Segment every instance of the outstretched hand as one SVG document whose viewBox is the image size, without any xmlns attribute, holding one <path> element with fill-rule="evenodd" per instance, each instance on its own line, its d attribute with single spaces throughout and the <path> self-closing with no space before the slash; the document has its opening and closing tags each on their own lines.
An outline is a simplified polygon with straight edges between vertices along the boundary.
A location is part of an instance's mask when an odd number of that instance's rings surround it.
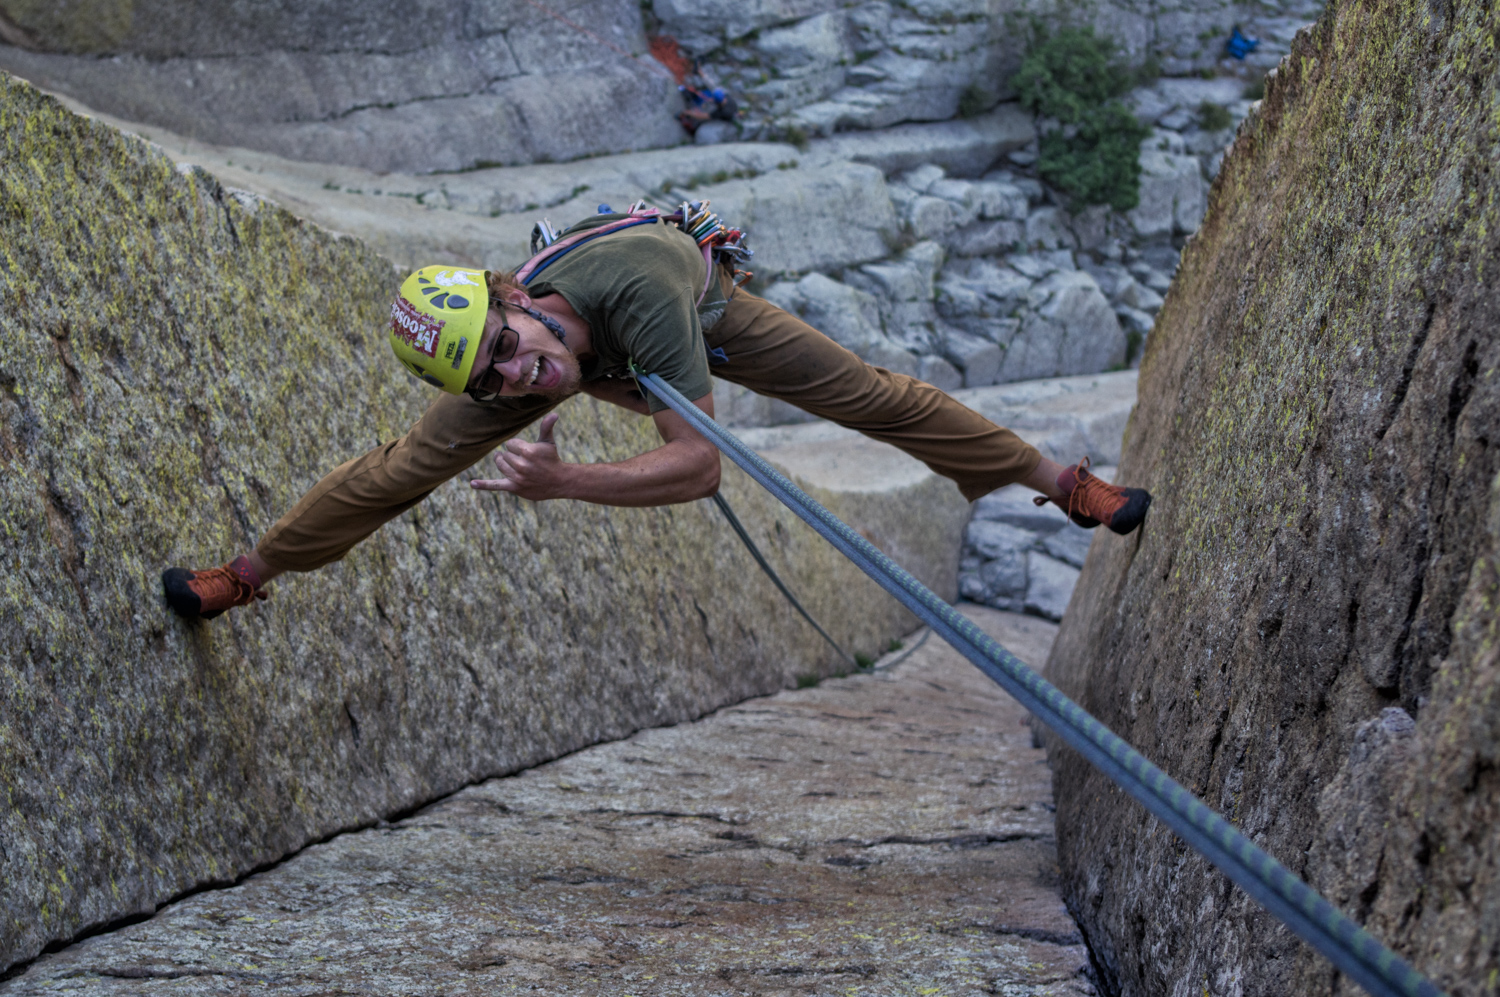
<svg viewBox="0 0 1500 997">
<path fill-rule="evenodd" d="M 553 431 L 559 417 L 557 413 L 548 413 L 539 424 L 537 441 L 533 443 L 513 438 L 496 451 L 493 458 L 499 477 L 494 479 L 477 479 L 470 482 L 472 488 L 479 490 L 506 491 L 532 501 L 563 497 L 572 465 L 560 460 L 553 437 Z"/>
</svg>

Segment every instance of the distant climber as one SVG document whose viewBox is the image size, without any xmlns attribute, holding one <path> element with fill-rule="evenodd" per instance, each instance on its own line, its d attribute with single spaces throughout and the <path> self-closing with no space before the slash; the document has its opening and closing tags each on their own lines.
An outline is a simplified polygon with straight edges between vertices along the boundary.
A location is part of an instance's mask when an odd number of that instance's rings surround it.
<svg viewBox="0 0 1500 997">
<path fill-rule="evenodd" d="M 563 241 L 515 274 L 450 266 L 426 266 L 404 280 L 393 306 L 390 341 L 405 370 L 444 390 L 406 434 L 334 469 L 303 496 L 246 554 L 212 570 L 169 569 L 162 575 L 167 601 L 179 615 L 206 618 L 265 597 L 263 586 L 284 571 L 308 572 L 341 558 L 360 541 L 503 443 L 494 456 L 495 477 L 470 482 L 474 489 L 505 491 L 533 501 L 566 498 L 617 506 L 665 505 L 712 496 L 720 485 L 719 452 L 675 412 L 637 390 L 630 364 L 658 375 L 712 416 L 710 364 L 715 375 L 898 447 L 954 481 L 970 501 L 1018 481 L 1059 505 L 1080 525 L 1130 533 L 1144 520 L 1151 498 L 1145 490 L 1112 486 L 1089 472 L 1087 458 L 1068 468 L 1046 459 L 1035 448 L 925 382 L 870 365 L 805 323 L 736 284 L 730 256 L 711 258 L 710 249 L 735 249 L 691 204 L 681 227 L 638 205 L 629 213 L 600 213 L 559 234 Z M 626 460 L 583 464 L 561 461 L 554 440 L 558 404 L 578 391 L 652 417 L 664 444 Z M 540 420 L 537 442 L 513 439 L 524 427 Z"/>
<path fill-rule="evenodd" d="M 700 126 L 711 119 L 734 123 L 739 114 L 738 103 L 728 91 L 710 81 L 699 64 L 684 52 L 674 37 L 659 33 L 649 38 L 649 47 L 653 58 L 670 72 L 684 98 L 684 110 L 678 113 L 678 121 L 689 134 L 695 134 Z"/>
<path fill-rule="evenodd" d="M 1242 33 L 1240 26 L 1236 25 L 1225 45 L 1225 51 L 1227 55 L 1237 60 L 1244 60 L 1247 56 L 1258 48 L 1261 41 L 1257 38 L 1250 38 Z"/>
</svg>

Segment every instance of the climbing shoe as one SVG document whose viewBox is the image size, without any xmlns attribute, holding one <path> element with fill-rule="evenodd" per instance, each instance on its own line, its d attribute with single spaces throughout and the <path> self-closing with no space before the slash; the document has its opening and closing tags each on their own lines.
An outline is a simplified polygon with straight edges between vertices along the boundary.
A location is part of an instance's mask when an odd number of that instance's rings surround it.
<svg viewBox="0 0 1500 997">
<path fill-rule="evenodd" d="M 162 581 L 167 602 L 176 613 L 185 618 L 211 619 L 232 607 L 247 605 L 257 599 L 264 600 L 269 594 L 261 588 L 260 577 L 244 555 L 224 565 L 204 571 L 194 571 L 176 566 L 163 572 Z"/>
<path fill-rule="evenodd" d="M 1056 480 L 1058 487 L 1066 493 L 1062 499 L 1050 499 L 1041 495 L 1032 500 L 1039 507 L 1051 500 L 1067 512 L 1072 521 L 1081 527 L 1091 529 L 1103 524 L 1117 534 L 1125 535 L 1136 529 L 1144 519 L 1152 500 L 1150 493 L 1142 489 L 1118 487 L 1106 482 L 1089 472 L 1090 460 L 1086 456 L 1078 464 L 1063 471 Z"/>
</svg>

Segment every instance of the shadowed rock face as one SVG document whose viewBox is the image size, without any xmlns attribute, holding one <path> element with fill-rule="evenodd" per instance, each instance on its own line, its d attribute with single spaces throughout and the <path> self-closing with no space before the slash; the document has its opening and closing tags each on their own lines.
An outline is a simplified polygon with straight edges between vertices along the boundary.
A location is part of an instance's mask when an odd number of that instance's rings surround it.
<svg viewBox="0 0 1500 997">
<path fill-rule="evenodd" d="M 647 56 L 639 6 L 624 0 L 548 0 L 545 11 L 525 2 L 422 2 L 294 3 L 287 0 L 193 3 L 176 0 L 129 0 L 64 3 L 0 0 L 0 67 L 107 113 L 210 141 L 259 149 L 297 159 L 339 163 L 383 171 L 456 171 L 483 165 L 560 161 L 596 154 L 675 145 L 684 137 L 673 116 L 682 104 L 670 74 Z"/>
<path fill-rule="evenodd" d="M 1500 12 L 1481 2 L 1387 3 L 1341 2 L 1295 44 L 1258 112 L 1242 128 L 1150 340 L 1118 481 L 1151 488 L 1157 499 L 1143 532 L 1095 543 L 1050 663 L 1068 692 L 1453 994 L 1492 993 L 1500 958 L 1500 783 L 1496 597 L 1500 597 L 1500 340 L 1494 333 L 1500 314 L 1500 181 L 1494 173 L 1500 79 L 1494 47 Z M 1097 954 L 1124 994 L 1350 994 L 1356 990 L 1067 750 L 1054 751 L 1065 888 Z"/>
<path fill-rule="evenodd" d="M 0 534 L 0 970 L 88 927 L 144 911 L 188 889 L 229 879 L 339 830 L 372 823 L 465 785 L 651 725 L 674 723 L 837 665 L 736 543 L 708 503 L 638 511 L 480 496 L 456 480 L 329 569 L 277 581 L 271 601 L 203 624 L 183 625 L 164 608 L 158 575 L 168 564 L 211 565 L 246 547 L 330 467 L 404 431 L 431 395 L 393 370 L 383 332 L 398 275 L 374 252 L 172 164 L 159 150 L 70 113 L 26 85 L 0 80 Z M 745 478 L 728 471 L 724 488 L 751 532 L 806 605 L 848 649 L 872 654 L 912 619 Z M 949 483 L 930 477 L 902 493 L 922 518 L 874 508 L 819 494 L 950 598 L 966 505 Z M 566 404 L 557 437 L 568 460 L 613 460 L 656 445 L 650 422 L 582 399 Z"/>
</svg>

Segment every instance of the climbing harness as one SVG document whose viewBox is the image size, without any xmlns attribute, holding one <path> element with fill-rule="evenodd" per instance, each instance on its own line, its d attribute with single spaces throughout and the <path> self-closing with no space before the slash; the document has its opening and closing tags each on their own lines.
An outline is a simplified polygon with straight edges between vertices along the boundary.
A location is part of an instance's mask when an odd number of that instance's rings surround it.
<svg viewBox="0 0 1500 997">
<path fill-rule="evenodd" d="M 706 271 L 704 286 L 696 302 L 701 304 L 713 280 L 715 263 L 732 270 L 737 286 L 754 276 L 752 272 L 737 269 L 737 264 L 748 263 L 754 253 L 745 244 L 745 232 L 728 227 L 711 209 L 709 200 L 683 202 L 676 212 L 667 214 L 639 199 L 621 218 L 567 236 L 554 230 L 549 220 L 543 218 L 533 226 L 530 242 L 532 257 L 516 271 L 516 279 L 523 285 L 529 285 L 535 277 L 558 259 L 580 246 L 599 238 L 637 225 L 673 222 L 694 239 L 704 256 Z M 614 214 L 609 205 L 600 204 L 598 214 Z"/>
<path fill-rule="evenodd" d="M 1067 697 L 803 491 L 658 376 L 633 368 L 638 383 L 684 418 L 731 459 L 1044 723 L 1302 938 L 1375 997 L 1444 997 L 1441 991 L 1408 963 L 1375 939 L 1173 779 Z"/>
</svg>

